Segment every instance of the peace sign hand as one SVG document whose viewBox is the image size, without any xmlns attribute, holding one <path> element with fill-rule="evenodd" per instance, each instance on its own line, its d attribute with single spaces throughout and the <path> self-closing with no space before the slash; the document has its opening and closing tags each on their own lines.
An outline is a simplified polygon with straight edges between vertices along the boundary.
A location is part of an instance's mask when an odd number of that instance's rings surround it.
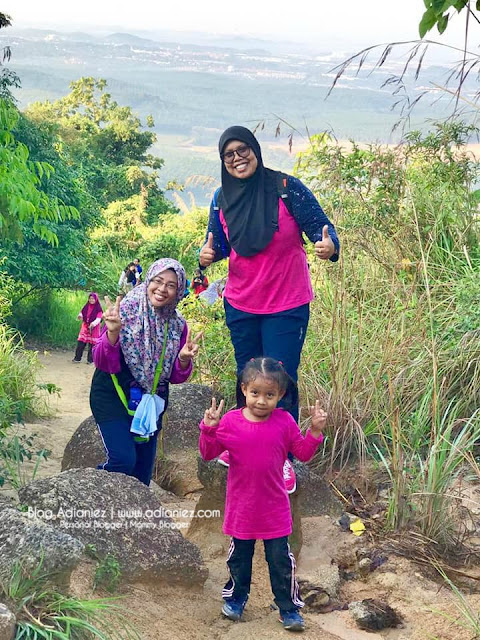
<svg viewBox="0 0 480 640">
<path fill-rule="evenodd" d="M 216 400 L 213 396 L 210 408 L 206 409 L 203 421 L 205 425 L 211 427 L 215 427 L 219 424 L 221 415 L 224 405 L 224 401 L 222 398 L 217 410 L 216 404 Z"/>
<path fill-rule="evenodd" d="M 319 438 L 325 428 L 327 419 L 327 413 L 320 408 L 319 400 L 316 400 L 315 405 L 310 407 L 311 424 L 310 431 L 314 437 Z"/>
<path fill-rule="evenodd" d="M 322 231 L 322 240 L 315 243 L 314 247 L 316 256 L 321 259 L 326 260 L 330 258 L 335 252 L 335 246 L 329 234 L 328 229 L 328 225 L 324 225 Z"/>
<path fill-rule="evenodd" d="M 179 353 L 178 358 L 182 369 L 187 369 L 190 364 L 191 360 L 197 355 L 199 348 L 199 342 L 203 336 L 203 331 L 199 332 L 192 340 L 190 328 L 188 328 L 187 334 L 186 341 Z"/>
<path fill-rule="evenodd" d="M 108 296 L 105 296 L 106 309 L 103 314 L 103 318 L 108 332 L 108 339 L 112 345 L 116 345 L 121 328 L 120 308 L 121 296 L 116 297 L 115 305 L 113 304 Z"/>
</svg>

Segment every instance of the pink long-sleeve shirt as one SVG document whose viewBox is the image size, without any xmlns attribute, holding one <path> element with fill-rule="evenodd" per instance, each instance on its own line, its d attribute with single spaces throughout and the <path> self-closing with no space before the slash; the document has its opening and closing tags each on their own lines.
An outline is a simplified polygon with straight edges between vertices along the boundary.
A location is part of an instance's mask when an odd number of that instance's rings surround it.
<svg viewBox="0 0 480 640">
<path fill-rule="evenodd" d="M 225 450 L 229 451 L 230 464 L 228 473 L 223 533 L 241 539 L 271 539 L 289 535 L 292 531 L 292 520 L 289 500 L 283 477 L 283 466 L 289 451 L 301 461 L 307 461 L 312 458 L 317 448 L 323 441 L 323 435 L 317 439 L 308 430 L 304 438 L 292 416 L 282 409 L 275 409 L 266 421 L 253 422 L 244 417 L 242 408 L 225 413 L 217 427 L 207 427 L 202 420 L 200 427 L 199 449 L 203 459 L 212 460 Z"/>
<path fill-rule="evenodd" d="M 300 228 L 293 217 L 288 211 L 284 203 L 279 200 L 279 230 L 275 232 L 271 241 L 263 250 L 254 256 L 242 257 L 232 248 L 229 259 L 229 273 L 224 293 L 225 297 L 234 308 L 248 313 L 261 314 L 277 313 L 309 303 L 314 298 L 305 251 L 303 246 Z M 220 211 L 220 222 L 228 239 L 228 228 L 222 211 Z"/>
</svg>

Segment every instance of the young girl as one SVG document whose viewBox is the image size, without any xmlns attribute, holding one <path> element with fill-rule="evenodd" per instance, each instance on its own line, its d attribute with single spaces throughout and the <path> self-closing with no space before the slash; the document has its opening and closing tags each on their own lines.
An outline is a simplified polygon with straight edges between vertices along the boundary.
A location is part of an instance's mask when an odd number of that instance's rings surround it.
<svg viewBox="0 0 480 640">
<path fill-rule="evenodd" d="M 221 613 L 233 620 L 240 619 L 249 594 L 255 541 L 261 538 L 264 542 L 266 559 L 268 563 L 272 590 L 280 613 L 280 620 L 287 630 L 298 631 L 304 629 L 304 622 L 297 609 L 303 607 L 295 577 L 295 561 L 288 544 L 288 535 L 293 531 L 289 500 L 283 478 L 283 465 L 289 450 L 302 461 L 309 461 L 323 440 L 322 430 L 326 422 L 327 414 L 320 409 L 318 401 L 310 410 L 311 426 L 304 438 L 295 420 L 286 410 L 276 408 L 280 399 L 296 403 L 297 395 L 296 386 L 279 361 L 264 357 L 250 360 L 242 372 L 241 386 L 246 402 L 246 407 L 228 412 L 220 421 L 223 400 L 217 410 L 214 398 L 200 425 L 200 452 L 204 460 L 212 460 L 227 448 L 230 454 L 230 464 L 227 483 L 225 514 L 223 532 L 232 537 L 227 563 L 231 577 L 223 589 L 224 604 Z"/>
<path fill-rule="evenodd" d="M 103 311 L 97 293 L 91 292 L 86 303 L 76 318 L 83 321 L 81 327 L 78 337 L 76 351 L 72 361 L 76 363 L 81 362 L 82 356 L 86 345 L 88 344 L 87 363 L 93 364 L 92 349 L 100 337 L 100 324 L 102 319 Z"/>
</svg>

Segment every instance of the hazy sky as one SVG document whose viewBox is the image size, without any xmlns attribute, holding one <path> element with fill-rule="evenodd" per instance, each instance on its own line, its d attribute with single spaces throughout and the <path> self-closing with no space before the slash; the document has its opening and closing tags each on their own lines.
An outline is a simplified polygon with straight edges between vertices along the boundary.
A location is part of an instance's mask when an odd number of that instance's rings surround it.
<svg viewBox="0 0 480 640">
<path fill-rule="evenodd" d="M 2 0 L 0 10 L 10 15 L 15 26 L 32 26 L 54 28 L 61 26 L 78 29 L 109 28 L 127 30 L 171 29 L 181 31 L 192 31 L 242 34 L 247 35 L 276 35 L 283 39 L 316 41 L 322 43 L 370 44 L 395 40 L 418 39 L 418 24 L 424 10 L 424 0 L 318 0 L 243 0 L 238 3 L 226 0 L 181 0 L 177 3 L 166 0 L 129 0 L 79 0 L 74 2 L 67 0 Z M 460 44 L 462 17 L 446 32 Z M 436 32 L 432 37 L 439 38 Z"/>
</svg>

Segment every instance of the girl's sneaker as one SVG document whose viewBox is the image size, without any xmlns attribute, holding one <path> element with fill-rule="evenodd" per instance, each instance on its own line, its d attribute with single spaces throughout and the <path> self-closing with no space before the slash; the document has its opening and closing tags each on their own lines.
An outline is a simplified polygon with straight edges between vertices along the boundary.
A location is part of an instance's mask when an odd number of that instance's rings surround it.
<svg viewBox="0 0 480 640">
<path fill-rule="evenodd" d="M 247 600 L 241 601 L 230 599 L 225 601 L 222 609 L 222 614 L 226 617 L 232 620 L 237 621 L 241 618 Z"/>
<path fill-rule="evenodd" d="M 217 462 L 222 465 L 226 467 L 229 467 L 229 453 L 228 451 L 224 451 L 217 459 Z"/>
<path fill-rule="evenodd" d="M 284 464 L 283 469 L 283 476 L 287 493 L 289 494 L 293 493 L 296 489 L 296 477 L 295 472 L 291 463 L 289 459 L 287 459 Z"/>
<path fill-rule="evenodd" d="M 303 631 L 305 628 L 304 620 L 297 610 L 290 611 L 280 610 L 280 616 L 279 621 L 282 622 L 283 626 L 286 630 L 293 631 Z"/>
</svg>

